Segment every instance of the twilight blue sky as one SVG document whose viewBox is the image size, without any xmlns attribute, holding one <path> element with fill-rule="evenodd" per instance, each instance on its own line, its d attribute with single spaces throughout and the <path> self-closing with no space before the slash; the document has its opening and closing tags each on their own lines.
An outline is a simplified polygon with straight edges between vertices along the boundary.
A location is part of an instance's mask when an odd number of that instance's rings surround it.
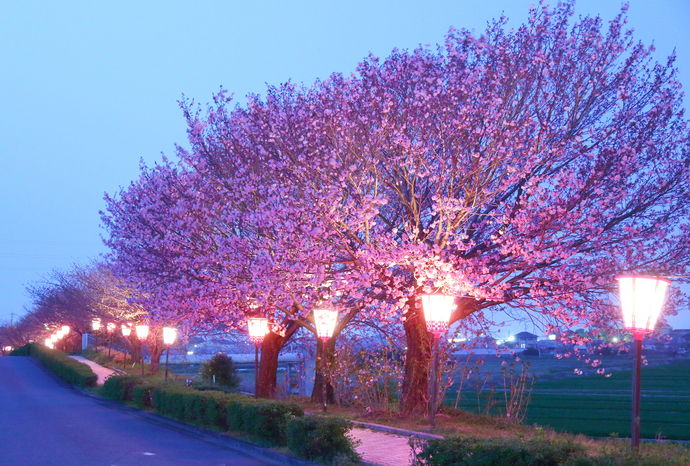
<svg viewBox="0 0 690 466">
<path fill-rule="evenodd" d="M 173 1 L 21 1 L 0 1 L 0 240 L 0 322 L 18 317 L 30 303 L 23 288 L 54 268 L 64 268 L 106 252 L 101 242 L 98 211 L 103 208 L 103 192 L 111 193 L 138 177 L 140 158 L 151 164 L 163 154 L 173 155 L 175 143 L 185 145 L 185 124 L 176 102 L 183 94 L 205 104 L 222 85 L 242 103 L 248 93 L 264 93 L 266 83 L 277 85 L 288 80 L 307 85 L 334 72 L 351 73 L 365 55 L 387 56 L 393 48 L 414 48 L 419 44 L 439 44 L 450 27 L 483 30 L 487 21 L 505 12 L 515 27 L 525 20 L 531 0 L 457 0 L 453 1 L 361 0 Z M 656 58 L 662 62 L 676 47 L 682 83 L 690 87 L 690 2 L 686 0 L 630 0 L 629 23 L 639 41 L 656 44 Z M 600 15 L 608 21 L 620 10 L 620 0 L 579 0 L 575 14 Z M 669 321 L 676 327 L 690 327 L 690 311 Z"/>
</svg>

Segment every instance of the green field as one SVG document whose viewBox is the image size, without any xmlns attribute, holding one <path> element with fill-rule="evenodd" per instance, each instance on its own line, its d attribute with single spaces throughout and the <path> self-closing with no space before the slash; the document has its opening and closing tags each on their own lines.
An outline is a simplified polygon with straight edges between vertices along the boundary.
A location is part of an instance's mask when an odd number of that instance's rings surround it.
<svg viewBox="0 0 690 466">
<path fill-rule="evenodd" d="M 561 367 L 559 362 L 551 360 L 550 364 L 544 360 L 540 360 L 534 369 L 538 375 L 523 423 L 549 426 L 558 431 L 584 434 L 592 436 L 630 436 L 631 394 L 631 370 L 614 371 L 609 378 L 599 375 L 585 375 L 577 377 L 557 378 L 558 367 L 571 372 L 572 361 Z M 641 433 L 642 438 L 662 438 L 682 440 L 690 440 L 690 361 L 686 360 L 642 368 Z M 486 412 L 488 403 L 495 403 L 489 412 L 498 415 L 505 413 L 504 393 L 495 373 L 492 377 L 497 389 L 493 392 L 486 386 L 479 393 L 473 385 L 465 381 L 467 388 L 463 388 L 458 407 L 476 412 Z M 445 404 L 455 405 L 457 392 L 446 393 Z M 539 372 L 555 375 L 553 377 L 540 377 Z"/>
</svg>

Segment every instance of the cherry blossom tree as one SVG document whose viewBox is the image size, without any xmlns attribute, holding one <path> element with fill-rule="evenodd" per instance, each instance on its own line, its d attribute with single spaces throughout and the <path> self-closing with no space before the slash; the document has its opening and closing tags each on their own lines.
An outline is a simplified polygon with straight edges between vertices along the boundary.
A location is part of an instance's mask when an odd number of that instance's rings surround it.
<svg viewBox="0 0 690 466">
<path fill-rule="evenodd" d="M 335 75 L 306 89 L 289 84 L 269 89 L 265 99 L 252 95 L 247 106 L 230 108 L 231 99 L 222 91 L 204 113 L 190 102 L 181 103 L 189 126 L 190 151 L 178 150 L 179 161 L 144 170 L 141 179 L 111 199 L 104 220 L 119 272 L 138 285 L 152 312 L 168 313 L 240 329 L 247 315 L 267 315 L 275 325 L 263 348 L 266 361 L 277 361 L 277 353 L 298 328 L 313 330 L 311 310 L 325 304 L 342 310 L 338 332 L 353 319 L 402 319 L 407 348 L 401 405 L 402 412 L 422 411 L 426 403 L 431 339 L 425 329 L 419 294 L 438 291 L 459 297 L 451 320 L 470 330 L 489 326 L 494 309 L 517 313 L 557 333 L 577 326 L 606 328 L 618 321 L 618 310 L 609 300 L 618 273 L 633 272 L 688 276 L 689 133 L 673 56 L 663 65 L 651 60 L 652 49 L 635 42 L 625 27 L 625 8 L 604 30 L 601 18 L 573 18 L 574 2 L 565 2 L 552 9 L 541 4 L 531 9 L 527 23 L 516 30 L 508 29 L 505 17 L 491 23 L 479 38 L 466 31 L 452 30 L 437 50 L 394 51 L 385 61 L 369 56 L 351 77 Z M 271 363 L 267 364 L 265 386 L 270 387 Z M 671 305 L 685 298 L 677 290 Z"/>
</svg>

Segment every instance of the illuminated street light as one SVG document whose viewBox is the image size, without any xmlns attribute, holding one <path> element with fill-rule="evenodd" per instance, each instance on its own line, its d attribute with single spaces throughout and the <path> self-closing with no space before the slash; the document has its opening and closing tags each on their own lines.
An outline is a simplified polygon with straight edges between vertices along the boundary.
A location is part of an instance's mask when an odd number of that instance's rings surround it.
<svg viewBox="0 0 690 466">
<path fill-rule="evenodd" d="M 258 398 L 258 378 L 259 372 L 258 355 L 259 347 L 268 331 L 268 320 L 264 318 L 253 317 L 248 319 L 247 323 L 250 340 L 255 346 L 255 398 Z"/>
<path fill-rule="evenodd" d="M 448 329 L 450 317 L 455 305 L 455 297 L 439 294 L 425 294 L 421 296 L 427 331 L 433 334 L 433 355 L 432 378 L 429 413 L 430 427 L 435 427 L 435 420 L 437 392 L 439 342 L 441 333 L 445 333 Z"/>
<path fill-rule="evenodd" d="M 640 410 L 641 360 L 642 341 L 645 334 L 653 332 L 655 325 L 660 314 L 666 291 L 671 282 L 662 278 L 643 276 L 622 276 L 616 278 L 619 282 L 620 299 L 625 329 L 632 332 L 635 343 L 635 353 L 633 369 L 632 386 L 631 446 L 634 451 L 639 450 Z"/>
<path fill-rule="evenodd" d="M 101 327 L 101 323 L 100 319 L 97 318 L 92 320 L 92 328 L 94 332 L 99 330 Z"/>
<path fill-rule="evenodd" d="M 68 325 L 63 325 L 61 328 L 64 335 L 68 335 L 69 334 L 71 329 L 70 328 Z"/>
<path fill-rule="evenodd" d="M 167 382 L 168 376 L 168 369 L 169 349 L 170 345 L 174 343 L 175 339 L 176 339 L 177 333 L 175 328 L 169 328 L 163 327 L 163 339 L 166 346 L 166 364 L 165 379 Z"/>
<path fill-rule="evenodd" d="M 323 404 L 322 411 L 327 412 L 327 375 L 328 361 L 327 340 L 333 335 L 337 321 L 338 311 L 327 309 L 314 309 L 314 314 L 315 326 L 318 338 L 322 339 L 322 359 L 324 371 L 323 370 L 322 392 Z"/>
</svg>

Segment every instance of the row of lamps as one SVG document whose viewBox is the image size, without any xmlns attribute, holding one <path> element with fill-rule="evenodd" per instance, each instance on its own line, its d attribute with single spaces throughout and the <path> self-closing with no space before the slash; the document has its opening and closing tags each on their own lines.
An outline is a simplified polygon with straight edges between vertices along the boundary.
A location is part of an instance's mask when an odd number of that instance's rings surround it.
<svg viewBox="0 0 690 466">
<path fill-rule="evenodd" d="M 635 343 L 632 386 L 631 445 L 633 450 L 639 450 L 640 412 L 640 385 L 642 340 L 645 334 L 653 332 L 658 319 L 667 289 L 671 281 L 661 278 L 635 275 L 617 277 L 625 329 L 632 332 Z M 451 314 L 455 307 L 455 297 L 441 294 L 426 294 L 421 296 L 427 331 L 433 335 L 433 358 L 431 391 L 429 407 L 430 426 L 435 428 L 435 417 L 438 392 L 437 381 L 439 345 L 440 336 L 448 330 Z M 317 337 L 322 340 L 323 347 L 324 369 L 327 369 L 326 344 L 333 334 L 339 312 L 327 309 L 314 309 L 314 317 Z M 258 389 L 258 349 L 268 330 L 268 321 L 264 318 L 249 318 L 248 323 L 249 338 L 255 345 L 255 397 Z M 327 411 L 327 370 L 324 370 L 324 379 L 322 385 L 323 412 Z"/>
</svg>

